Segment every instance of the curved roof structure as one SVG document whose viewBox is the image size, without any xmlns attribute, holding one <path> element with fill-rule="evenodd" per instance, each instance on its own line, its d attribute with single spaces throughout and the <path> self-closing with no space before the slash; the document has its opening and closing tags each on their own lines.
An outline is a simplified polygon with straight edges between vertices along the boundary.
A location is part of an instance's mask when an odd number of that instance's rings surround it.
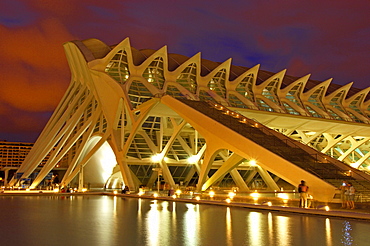
<svg viewBox="0 0 370 246">
<path fill-rule="evenodd" d="M 353 87 L 351 83 L 343 86 L 334 84 L 331 79 L 322 82 L 310 80 L 310 75 L 295 77 L 286 75 L 286 70 L 276 73 L 260 70 L 258 65 L 251 68 L 232 65 L 231 59 L 221 63 L 202 59 L 200 53 L 190 57 L 177 54 L 168 54 L 166 46 L 158 50 L 145 49 L 139 50 L 132 48 L 128 38 L 116 45 L 109 46 L 96 39 L 68 42 L 64 46 L 72 75 L 70 87 L 28 156 L 19 171 L 25 177 L 29 177 L 48 154 L 50 158 L 31 185 L 35 188 L 63 157 L 68 156 L 68 168 L 62 180 L 63 185 L 70 184 L 89 165 L 95 154 L 104 144 L 109 143 L 117 163 L 109 180 L 100 181 L 105 184 L 120 178 L 134 190 L 140 185 L 153 186 L 158 173 L 152 167 L 160 168 L 163 172 L 163 180 L 171 186 L 182 184 L 195 187 L 200 191 L 216 185 L 222 187 L 237 186 L 245 192 L 252 187 L 276 191 L 281 186 L 295 187 L 304 177 L 314 189 L 323 191 L 316 196 L 329 201 L 335 191 L 335 181 L 321 181 L 325 177 L 295 161 L 282 158 L 281 149 L 264 146 L 233 130 L 226 124 L 220 124 L 214 119 L 182 104 L 178 100 L 202 101 L 211 102 L 224 108 L 223 114 L 238 115 L 274 130 L 278 135 L 279 141 L 287 137 L 304 144 L 304 152 L 320 157 L 318 162 L 309 157 L 315 168 L 325 167 L 328 159 L 338 159 L 334 169 L 340 179 L 347 177 L 344 173 L 345 168 L 362 179 L 370 165 L 370 111 L 369 88 L 361 90 Z M 13 179 L 11 185 L 18 181 Z"/>
</svg>

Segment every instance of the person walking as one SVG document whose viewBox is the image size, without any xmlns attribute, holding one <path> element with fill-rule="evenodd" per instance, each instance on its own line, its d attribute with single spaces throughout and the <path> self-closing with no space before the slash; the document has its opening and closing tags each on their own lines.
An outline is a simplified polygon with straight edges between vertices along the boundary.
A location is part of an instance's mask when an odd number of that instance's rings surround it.
<svg viewBox="0 0 370 246">
<path fill-rule="evenodd" d="M 307 195 L 309 187 L 306 184 L 304 180 L 301 180 L 301 182 L 298 186 L 298 191 L 300 195 L 300 200 L 299 207 L 303 208 L 307 208 Z"/>
</svg>

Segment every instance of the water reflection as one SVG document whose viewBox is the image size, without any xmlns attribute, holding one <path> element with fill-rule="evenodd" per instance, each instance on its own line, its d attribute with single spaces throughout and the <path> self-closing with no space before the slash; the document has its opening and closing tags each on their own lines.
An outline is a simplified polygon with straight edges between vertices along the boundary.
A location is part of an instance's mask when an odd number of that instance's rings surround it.
<svg viewBox="0 0 370 246">
<path fill-rule="evenodd" d="M 277 239 L 278 245 L 291 245 L 291 235 L 290 231 L 289 222 L 290 218 L 286 216 L 276 216 L 276 233 L 274 233 Z"/>
<path fill-rule="evenodd" d="M 331 246 L 332 244 L 332 238 L 331 229 L 330 220 L 331 219 L 327 218 L 325 220 L 325 224 L 326 240 L 326 244 L 327 246 Z"/>
<path fill-rule="evenodd" d="M 154 200 L 112 197 L 106 196 L 88 196 L 60 197 L 50 196 L 28 197 L 10 197 L 0 196 L 0 235 L 1 245 L 29 245 L 30 241 L 34 245 L 159 245 L 271 245 L 368 245 L 368 233 L 370 229 L 370 223 L 361 221 L 288 214 L 284 214 L 276 212 L 258 211 L 241 208 L 217 206 Z"/>
<path fill-rule="evenodd" d="M 227 207 L 226 210 L 226 239 L 227 245 L 233 245 L 232 242 L 232 227 L 231 212 L 229 207 Z"/>
<path fill-rule="evenodd" d="M 192 204 L 185 204 L 187 210 L 184 215 L 184 225 L 185 243 L 188 245 L 198 245 L 197 241 L 198 237 L 197 233 L 199 229 L 199 215 L 200 217 L 199 210 L 199 206 L 197 203 L 196 205 Z"/>
<path fill-rule="evenodd" d="M 146 230 L 148 234 L 148 241 L 149 245 L 169 245 L 170 240 L 171 236 L 170 237 L 171 231 L 168 229 L 171 228 L 170 223 L 169 202 L 165 201 L 160 203 L 155 199 L 150 205 L 150 209 L 146 216 Z"/>
<path fill-rule="evenodd" d="M 248 235 L 247 233 L 248 240 L 252 246 L 256 245 L 257 246 L 261 245 L 261 240 L 263 240 L 262 236 L 261 238 L 262 227 L 261 229 L 262 217 L 261 219 L 262 213 L 258 212 L 250 212 L 248 218 Z"/>
<path fill-rule="evenodd" d="M 271 242 L 273 238 L 273 216 L 271 212 L 269 212 L 268 215 L 268 238 L 269 242 Z"/>
<path fill-rule="evenodd" d="M 353 243 L 353 239 L 351 235 L 352 228 L 350 222 L 346 221 L 343 222 L 343 227 L 342 232 L 343 232 L 342 236 L 342 240 L 341 241 L 343 245 L 352 245 Z"/>
</svg>

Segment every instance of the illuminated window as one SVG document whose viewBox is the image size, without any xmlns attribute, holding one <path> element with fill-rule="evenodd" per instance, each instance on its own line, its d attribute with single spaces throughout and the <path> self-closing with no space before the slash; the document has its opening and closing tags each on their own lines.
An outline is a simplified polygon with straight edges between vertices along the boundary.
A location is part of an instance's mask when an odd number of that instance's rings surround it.
<svg viewBox="0 0 370 246">
<path fill-rule="evenodd" d="M 231 106 L 235 107 L 244 108 L 248 108 L 245 104 L 234 95 L 230 94 L 229 96 L 229 100 L 228 100 L 231 105 Z"/>
<path fill-rule="evenodd" d="M 275 104 L 280 105 L 279 100 L 276 93 L 277 93 L 277 86 L 279 82 L 279 80 L 280 79 L 276 78 L 272 81 L 263 89 L 262 94 L 265 97 L 269 99 L 275 103 Z"/>
<path fill-rule="evenodd" d="M 259 107 L 259 109 L 266 111 L 270 111 L 273 112 L 274 110 L 267 104 L 266 103 L 264 100 L 260 99 L 257 98 L 256 101 Z"/>
<path fill-rule="evenodd" d="M 342 118 L 333 111 L 329 109 L 327 109 L 328 113 L 335 119 L 340 120 L 344 120 Z"/>
<path fill-rule="evenodd" d="M 299 94 L 303 85 L 303 83 L 299 83 L 293 87 L 286 95 L 285 97 L 290 101 L 302 108 L 303 108 L 302 105 L 301 100 L 299 98 Z"/>
<path fill-rule="evenodd" d="M 251 101 L 254 102 L 254 94 L 252 89 L 253 83 L 254 74 L 249 74 L 237 85 L 236 90 L 236 91 Z"/>
<path fill-rule="evenodd" d="M 157 87 L 157 88 L 162 89 L 165 80 L 164 76 L 163 59 L 160 57 L 155 58 L 145 70 L 142 76 L 150 83 Z"/>
<path fill-rule="evenodd" d="M 114 79 L 121 84 L 124 84 L 128 79 L 130 75 L 128 65 L 126 52 L 125 52 L 121 50 L 116 53 L 112 59 L 108 64 L 105 69 L 105 72 L 111 76 Z"/>
<path fill-rule="evenodd" d="M 290 114 L 296 115 L 300 115 L 300 113 L 298 112 L 288 104 L 284 102 L 282 103 L 287 112 Z"/>
<path fill-rule="evenodd" d="M 356 116 L 350 112 L 347 112 L 347 114 L 351 117 L 353 121 L 357 122 L 362 123 L 362 120 L 361 120 Z"/>
<path fill-rule="evenodd" d="M 310 114 L 314 117 L 322 118 L 323 117 L 314 110 L 310 107 L 306 105 L 305 106 L 306 108 Z"/>
<path fill-rule="evenodd" d="M 137 158 L 141 160 L 141 159 L 146 158 L 150 158 L 152 155 L 153 154 L 148 144 L 143 136 L 139 134 L 136 134 L 134 138 L 131 143 L 131 144 L 127 153 L 127 156 L 129 156 Z M 130 135 L 128 134 L 125 136 L 127 140 L 127 137 Z"/>
<path fill-rule="evenodd" d="M 196 93 L 197 85 L 196 80 L 197 68 L 195 63 L 192 63 L 185 68 L 177 78 L 176 81 L 178 83 L 188 90 L 189 91 L 195 94 Z"/>
<path fill-rule="evenodd" d="M 342 106 L 342 102 L 344 98 L 345 92 L 347 91 L 343 90 L 341 91 L 334 96 L 331 100 L 329 104 L 333 107 L 341 111 L 341 112 L 346 113 L 346 112 Z"/>
<path fill-rule="evenodd" d="M 217 72 L 215 76 L 210 80 L 208 84 L 208 88 L 216 93 L 220 96 L 224 98 L 226 98 L 225 93 L 226 89 L 225 87 L 226 73 L 226 69 L 222 69 L 218 72 Z"/>
<path fill-rule="evenodd" d="M 322 86 L 312 93 L 308 99 L 308 101 L 312 104 L 325 111 L 325 108 L 322 103 L 321 99 L 322 99 L 325 87 L 323 86 Z"/>
<path fill-rule="evenodd" d="M 128 93 L 130 100 L 134 108 L 146 101 L 151 99 L 152 95 L 152 93 L 146 88 L 144 84 L 138 81 L 133 81 L 130 86 Z"/>
<path fill-rule="evenodd" d="M 202 90 L 199 92 L 199 96 L 200 100 L 205 101 L 215 101 L 206 91 Z"/>
<path fill-rule="evenodd" d="M 186 96 L 180 92 L 178 88 L 172 85 L 169 85 L 166 90 L 166 92 L 169 96 L 170 95 L 175 98 L 183 98 Z"/>
<path fill-rule="evenodd" d="M 359 109 L 359 105 L 362 101 L 364 97 L 364 94 L 360 94 L 360 95 L 355 98 L 355 99 L 350 102 L 349 107 L 353 110 L 361 114 L 362 114 L 361 110 Z"/>
</svg>

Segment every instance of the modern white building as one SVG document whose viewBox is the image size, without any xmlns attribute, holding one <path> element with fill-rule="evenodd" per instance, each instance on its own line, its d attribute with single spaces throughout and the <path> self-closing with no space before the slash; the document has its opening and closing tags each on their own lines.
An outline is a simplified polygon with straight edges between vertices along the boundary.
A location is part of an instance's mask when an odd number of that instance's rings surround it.
<svg viewBox="0 0 370 246">
<path fill-rule="evenodd" d="M 299 78 L 286 75 L 286 70 L 275 73 L 260 70 L 259 65 L 249 68 L 232 65 L 231 59 L 221 63 L 202 59 L 200 53 L 190 57 L 168 53 L 166 46 L 158 50 L 138 50 L 130 46 L 128 37 L 117 45 L 109 46 L 96 39 L 68 42 L 64 46 L 71 71 L 71 83 L 66 93 L 31 151 L 18 171 L 24 177 L 29 177 L 46 156 L 51 155 L 30 187 L 35 188 L 63 157 L 68 160 L 68 167 L 61 182 L 64 187 L 79 179 L 80 185 L 88 184 L 92 187 L 120 187 L 123 183 L 135 191 L 140 186 L 155 187 L 159 174 L 163 183 L 170 187 L 182 185 L 201 191 L 214 187 L 228 188 L 235 187 L 246 192 L 251 189 L 278 190 L 282 187 L 294 188 L 304 178 L 318 200 L 329 201 L 334 195 L 337 183 L 344 179 L 357 180 L 365 190 L 370 179 L 365 172 L 370 164 L 370 88 L 357 89 L 350 83 L 344 86 L 334 84 L 331 79 L 322 82 L 311 80 L 309 75 Z M 17 179 L 13 178 L 10 185 L 16 185 Z"/>
</svg>

